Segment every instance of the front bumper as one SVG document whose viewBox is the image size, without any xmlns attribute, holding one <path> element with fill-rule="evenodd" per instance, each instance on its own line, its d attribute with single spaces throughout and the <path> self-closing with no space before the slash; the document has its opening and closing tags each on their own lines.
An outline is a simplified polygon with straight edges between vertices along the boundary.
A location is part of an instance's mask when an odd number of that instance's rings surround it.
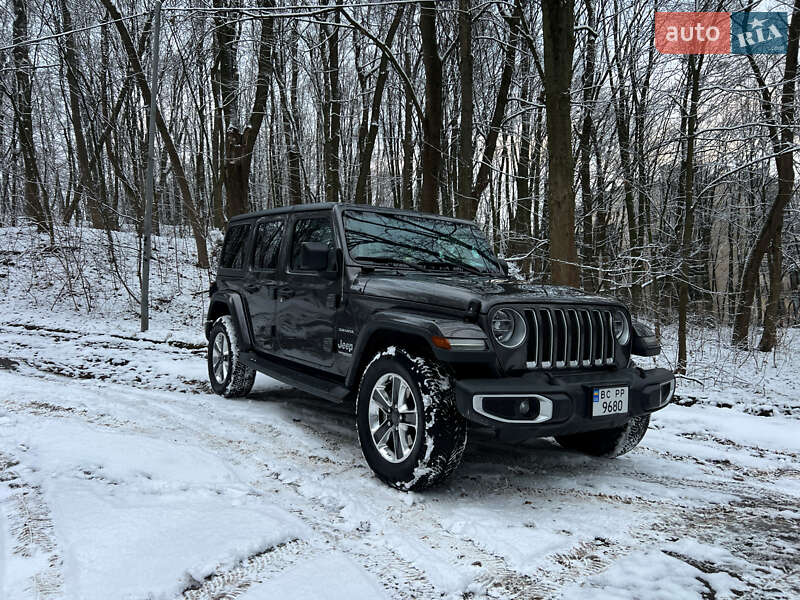
<svg viewBox="0 0 800 600">
<path fill-rule="evenodd" d="M 675 378 L 668 369 L 644 370 L 636 367 L 616 370 L 560 373 L 532 371 L 519 375 L 493 379 L 462 379 L 456 382 L 456 397 L 459 412 L 470 421 L 491 427 L 519 438 L 561 435 L 620 426 L 632 417 L 651 413 L 668 405 L 674 392 Z M 628 386 L 628 413 L 596 417 L 592 417 L 592 398 L 594 387 Z M 530 410 L 523 416 L 514 408 L 520 400 L 527 400 Z"/>
</svg>

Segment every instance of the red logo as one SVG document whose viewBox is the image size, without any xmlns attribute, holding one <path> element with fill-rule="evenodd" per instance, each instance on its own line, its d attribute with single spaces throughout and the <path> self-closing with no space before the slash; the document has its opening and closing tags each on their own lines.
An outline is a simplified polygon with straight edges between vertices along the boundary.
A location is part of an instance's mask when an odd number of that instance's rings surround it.
<svg viewBox="0 0 800 600">
<path fill-rule="evenodd" d="M 730 12 L 655 12 L 655 43 L 658 51 L 665 54 L 727 54 L 731 52 L 731 39 Z"/>
</svg>

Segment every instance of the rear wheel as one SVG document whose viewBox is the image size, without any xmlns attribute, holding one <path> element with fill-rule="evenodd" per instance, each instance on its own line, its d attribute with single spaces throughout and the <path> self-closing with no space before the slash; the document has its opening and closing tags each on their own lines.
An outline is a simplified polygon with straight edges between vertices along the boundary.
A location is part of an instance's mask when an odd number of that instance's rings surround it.
<svg viewBox="0 0 800 600">
<path fill-rule="evenodd" d="M 379 478 L 388 484 L 403 490 L 421 490 L 441 481 L 454 471 L 460 462 L 466 442 L 467 434 L 466 421 L 457 411 L 452 380 L 439 363 L 401 348 L 390 347 L 375 356 L 364 371 L 360 384 L 357 402 L 357 427 L 362 451 L 368 464 Z"/>
<path fill-rule="evenodd" d="M 239 341 L 237 331 L 230 316 L 226 315 L 217 319 L 210 331 L 207 355 L 209 379 L 214 392 L 226 397 L 240 397 L 245 396 L 251 391 L 256 374 L 255 370 L 247 366 L 239 360 Z"/>
<path fill-rule="evenodd" d="M 624 425 L 620 427 L 608 429 L 561 436 L 555 436 L 556 441 L 564 448 L 575 450 L 594 456 L 601 456 L 612 458 L 622 455 L 630 451 L 640 443 L 646 433 L 650 418 L 649 414 L 633 417 Z"/>
</svg>

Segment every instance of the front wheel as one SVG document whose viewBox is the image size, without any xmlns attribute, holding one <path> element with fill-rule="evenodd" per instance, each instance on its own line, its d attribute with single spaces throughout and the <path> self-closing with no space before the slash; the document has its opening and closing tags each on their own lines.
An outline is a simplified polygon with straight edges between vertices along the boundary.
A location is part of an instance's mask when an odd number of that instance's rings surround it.
<svg viewBox="0 0 800 600">
<path fill-rule="evenodd" d="M 240 361 L 238 332 L 230 315 L 225 315 L 216 320 L 210 332 L 207 354 L 209 381 L 214 392 L 225 397 L 242 397 L 247 395 L 252 389 L 257 372 Z"/>
<path fill-rule="evenodd" d="M 554 437 L 563 448 L 576 450 L 594 456 L 603 456 L 609 458 L 614 458 L 629 452 L 641 442 L 648 428 L 650 415 L 634 416 L 624 425 L 615 428 Z"/>
<path fill-rule="evenodd" d="M 466 420 L 457 412 L 452 379 L 437 361 L 415 354 L 402 348 L 390 347 L 376 355 L 367 366 L 362 376 L 357 399 L 357 428 L 362 451 L 368 464 L 379 478 L 393 487 L 407 491 L 425 489 L 443 480 L 454 471 L 460 462 L 466 444 L 467 434 Z"/>
</svg>

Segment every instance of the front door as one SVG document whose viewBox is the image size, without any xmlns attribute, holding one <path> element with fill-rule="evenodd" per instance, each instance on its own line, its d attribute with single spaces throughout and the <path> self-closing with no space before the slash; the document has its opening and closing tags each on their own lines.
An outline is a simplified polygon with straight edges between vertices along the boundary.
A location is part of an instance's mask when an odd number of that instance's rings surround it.
<svg viewBox="0 0 800 600">
<path fill-rule="evenodd" d="M 282 279 L 277 289 L 277 321 L 278 341 L 282 355 L 301 361 L 313 366 L 329 366 L 333 364 L 335 315 L 338 307 L 339 280 L 326 278 L 318 272 L 300 269 L 300 253 L 303 242 L 326 242 L 331 249 L 337 247 L 330 213 L 308 214 L 297 214 L 288 223 L 290 238 Z"/>
<path fill-rule="evenodd" d="M 258 221 L 253 237 L 251 268 L 245 279 L 244 289 L 251 320 L 255 348 L 262 352 L 275 352 L 274 339 L 276 308 L 276 290 L 278 286 L 277 274 L 285 221 L 284 217 L 269 217 Z"/>
</svg>

